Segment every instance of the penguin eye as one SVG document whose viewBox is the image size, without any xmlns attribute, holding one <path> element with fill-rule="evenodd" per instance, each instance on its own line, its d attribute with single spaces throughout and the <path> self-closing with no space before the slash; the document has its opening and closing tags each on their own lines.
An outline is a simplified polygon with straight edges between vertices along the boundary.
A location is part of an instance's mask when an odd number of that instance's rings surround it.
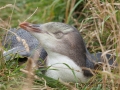
<svg viewBox="0 0 120 90">
<path fill-rule="evenodd" d="M 63 33 L 61 32 L 58 32 L 54 33 L 54 34 L 57 39 L 59 39 L 63 37 Z"/>
</svg>

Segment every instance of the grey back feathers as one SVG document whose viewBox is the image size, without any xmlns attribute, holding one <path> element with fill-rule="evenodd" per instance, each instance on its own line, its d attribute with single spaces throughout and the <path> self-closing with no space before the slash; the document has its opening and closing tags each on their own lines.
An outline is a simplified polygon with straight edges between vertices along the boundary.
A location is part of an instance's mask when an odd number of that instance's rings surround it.
<svg viewBox="0 0 120 90">
<path fill-rule="evenodd" d="M 22 29 L 18 29 L 18 30 L 14 28 L 15 29 L 11 29 L 11 31 L 15 33 L 20 37 L 23 39 L 25 39 L 30 48 L 30 50 L 35 49 L 37 47 L 38 47 L 39 44 L 36 38 L 34 38 L 31 34 L 26 31 Z M 16 36 L 9 32 L 8 33 L 6 39 L 7 41 L 5 45 L 5 47 L 8 47 L 13 48 L 17 46 L 21 46 L 24 47 L 21 41 L 20 43 L 16 38 Z"/>
<path fill-rule="evenodd" d="M 42 53 L 40 57 L 43 59 L 46 59 L 44 58 L 48 55 L 46 53 L 40 45 L 39 47 L 39 43 L 37 39 L 28 32 L 22 29 L 18 29 L 18 30 L 14 28 L 10 29 L 10 30 L 15 33 L 21 38 L 25 40 L 29 47 L 30 51 L 31 52 L 27 52 L 25 49 L 24 44 L 23 46 L 22 42 L 19 42 L 16 38 L 16 36 L 9 32 L 8 31 L 7 37 L 5 37 L 2 42 L 3 46 L 9 50 L 5 52 L 4 53 L 5 58 L 6 56 L 6 60 L 9 60 L 11 56 L 10 54 L 17 54 L 15 53 L 21 54 L 19 55 L 26 57 L 30 57 L 33 53 L 34 55 L 34 51 L 37 50 L 40 52 L 42 51 Z M 6 42 L 4 42 L 5 38 L 6 38 Z"/>
</svg>

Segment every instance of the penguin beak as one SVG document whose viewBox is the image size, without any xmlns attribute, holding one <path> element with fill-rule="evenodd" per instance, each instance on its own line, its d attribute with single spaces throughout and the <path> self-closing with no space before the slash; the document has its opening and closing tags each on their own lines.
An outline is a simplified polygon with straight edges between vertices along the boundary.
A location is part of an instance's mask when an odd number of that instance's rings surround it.
<svg viewBox="0 0 120 90">
<path fill-rule="evenodd" d="M 19 25 L 19 26 L 24 29 L 30 32 L 42 33 L 42 30 L 40 28 L 40 23 L 39 25 L 37 24 L 33 24 L 26 22 L 24 22 Z"/>
</svg>

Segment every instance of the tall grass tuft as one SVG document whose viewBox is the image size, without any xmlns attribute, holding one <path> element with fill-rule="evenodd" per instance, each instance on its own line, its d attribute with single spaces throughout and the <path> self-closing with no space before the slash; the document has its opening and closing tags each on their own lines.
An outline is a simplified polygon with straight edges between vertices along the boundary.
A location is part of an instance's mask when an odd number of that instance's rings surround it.
<svg viewBox="0 0 120 90">
<path fill-rule="evenodd" d="M 86 4 L 85 9 L 84 7 L 85 14 L 87 14 L 86 17 L 82 23 L 83 25 L 87 25 L 86 26 L 85 28 L 81 26 L 80 29 L 80 31 L 84 32 L 85 31 L 86 36 L 84 37 L 89 39 L 87 40 L 91 41 L 87 43 L 88 48 L 89 46 L 90 48 L 92 44 L 92 46 L 93 50 L 91 50 L 92 52 L 97 51 L 102 51 L 103 55 L 102 56 L 104 60 L 104 63 L 102 67 L 102 71 L 98 71 L 101 78 L 97 78 L 97 80 L 101 79 L 101 82 L 96 82 L 97 85 L 101 85 L 101 89 L 105 90 L 110 89 L 114 90 L 118 89 L 119 90 L 118 87 L 120 83 L 115 81 L 120 79 L 119 74 L 119 68 L 117 67 L 113 68 L 108 64 L 108 61 L 104 55 L 107 53 L 113 54 L 118 56 L 117 57 L 119 57 L 119 52 L 117 48 L 118 45 L 119 47 L 119 32 L 120 28 L 119 24 L 119 19 L 117 19 L 117 15 L 120 11 L 118 10 L 118 6 L 116 5 L 114 0 L 108 1 L 107 0 L 102 2 L 103 1 L 97 0 L 89 0 Z M 118 63 L 119 59 L 120 58 L 117 58 L 116 62 Z M 116 72 L 116 68 L 117 68 L 118 72 Z M 87 13 L 86 12 L 87 10 Z M 113 65 L 114 67 L 114 64 Z M 119 67 L 119 64 L 118 65 Z"/>
</svg>

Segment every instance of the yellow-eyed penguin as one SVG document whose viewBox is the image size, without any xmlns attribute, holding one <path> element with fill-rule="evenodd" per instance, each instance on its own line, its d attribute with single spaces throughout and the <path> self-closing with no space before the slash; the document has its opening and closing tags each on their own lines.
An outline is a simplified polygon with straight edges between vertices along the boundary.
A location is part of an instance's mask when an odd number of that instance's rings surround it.
<svg viewBox="0 0 120 90">
<path fill-rule="evenodd" d="M 97 53 L 96 55 L 92 54 L 89 53 L 80 34 L 77 29 L 71 26 L 67 25 L 63 23 L 53 22 L 48 22 L 50 23 L 40 24 L 36 24 L 24 23 L 20 24 L 21 28 L 24 28 L 22 29 L 17 30 L 15 29 L 11 29 L 11 31 L 15 32 L 18 36 L 24 39 L 27 43 L 30 49 L 30 52 L 26 52 L 24 47 L 21 43 L 17 41 L 15 36 L 8 35 L 7 39 L 11 39 L 6 43 L 5 47 L 10 46 L 10 50 L 9 50 L 3 54 L 6 58 L 6 60 L 9 60 L 10 56 L 9 54 L 13 54 L 17 53 L 21 55 L 21 56 L 25 56 L 28 57 L 32 55 L 33 51 L 37 49 L 40 53 L 40 58 L 45 59 L 47 55 L 47 59 L 47 60 L 45 64 L 49 67 L 50 67 L 45 73 L 46 75 L 55 79 L 60 79 L 64 81 L 75 82 L 85 82 L 89 79 L 88 78 L 92 76 L 92 73 L 88 70 L 83 69 L 83 67 L 85 67 L 93 69 L 95 68 L 95 64 L 92 62 L 102 62 L 101 53 Z M 108 62 L 111 64 L 112 64 L 114 60 L 113 58 Z M 106 55 L 109 60 L 110 56 L 110 55 L 108 54 Z M 41 47 L 41 46 L 44 48 L 43 50 Z M 26 59 L 21 59 L 24 60 Z M 47 54 L 46 52 L 47 50 Z"/>
<path fill-rule="evenodd" d="M 55 22 L 50 22 L 43 24 L 38 25 L 32 24 L 25 22 L 20 24 L 20 27 L 29 32 L 35 37 L 36 37 L 42 47 L 44 48 L 48 55 L 47 54 L 46 66 L 51 67 L 46 71 L 45 75 L 52 78 L 56 79 L 60 79 L 67 82 L 76 82 L 77 79 L 77 82 L 86 82 L 92 75 L 92 73 L 88 70 L 84 69 L 85 67 L 89 68 L 94 69 L 94 62 L 88 59 L 87 56 L 93 59 L 94 56 L 90 55 L 90 54 L 87 50 L 85 46 L 84 42 L 78 30 L 75 28 L 69 25 L 63 23 Z"/>
</svg>

